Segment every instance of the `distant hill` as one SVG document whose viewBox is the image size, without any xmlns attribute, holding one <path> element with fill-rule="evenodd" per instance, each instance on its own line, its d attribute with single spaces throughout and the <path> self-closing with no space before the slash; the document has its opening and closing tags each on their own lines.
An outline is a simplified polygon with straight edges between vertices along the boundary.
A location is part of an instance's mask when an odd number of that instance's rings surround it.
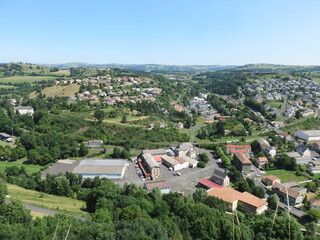
<svg viewBox="0 0 320 240">
<path fill-rule="evenodd" d="M 54 68 L 49 68 L 51 67 L 37 65 L 26 63 L 0 63 L 0 78 L 3 77 L 24 76 L 46 76 L 57 75 L 58 70 L 60 69 Z"/>
<path fill-rule="evenodd" d="M 225 65 L 227 66 L 217 65 L 172 65 L 150 64 L 118 64 L 114 63 L 108 64 L 93 64 L 78 62 L 72 62 L 74 63 L 54 64 L 42 64 L 40 65 L 50 67 L 52 68 L 67 69 L 79 67 L 98 68 L 111 68 L 130 69 L 139 71 L 156 72 L 191 72 L 216 71 L 234 68 L 235 66 L 231 66 Z"/>
<path fill-rule="evenodd" d="M 237 67 L 231 70 L 236 71 L 240 71 L 259 72 L 309 72 L 320 71 L 320 66 L 314 65 L 286 65 L 268 64 L 246 64 L 248 65 L 240 66 Z"/>
</svg>

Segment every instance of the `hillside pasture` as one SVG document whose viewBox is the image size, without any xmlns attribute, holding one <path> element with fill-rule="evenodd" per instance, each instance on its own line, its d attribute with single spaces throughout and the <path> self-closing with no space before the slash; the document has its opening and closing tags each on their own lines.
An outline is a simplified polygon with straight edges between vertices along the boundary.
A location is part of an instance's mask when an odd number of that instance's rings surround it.
<svg viewBox="0 0 320 240">
<path fill-rule="evenodd" d="M 8 77 L 0 78 L 0 83 L 19 83 L 26 82 L 30 83 L 44 81 L 59 79 L 59 77 L 49 76 L 11 76 L 13 77 Z"/>
<path fill-rule="evenodd" d="M 54 96 L 63 97 L 67 97 L 74 96 L 76 92 L 78 92 L 80 88 L 80 86 L 75 84 L 73 84 L 64 86 L 57 85 L 46 88 L 41 91 L 41 94 L 45 95 L 47 97 L 56 97 Z M 35 92 L 34 92 L 30 94 L 30 98 L 35 98 L 38 94 Z"/>
<path fill-rule="evenodd" d="M 85 203 L 86 202 L 66 197 L 58 196 L 44 193 L 32 190 L 28 190 L 12 184 L 7 184 L 10 197 L 12 198 L 21 200 L 24 203 L 36 206 L 47 208 L 53 210 L 59 211 L 63 213 L 67 213 L 75 215 L 89 218 L 89 214 L 81 210 L 85 207 Z"/>
</svg>

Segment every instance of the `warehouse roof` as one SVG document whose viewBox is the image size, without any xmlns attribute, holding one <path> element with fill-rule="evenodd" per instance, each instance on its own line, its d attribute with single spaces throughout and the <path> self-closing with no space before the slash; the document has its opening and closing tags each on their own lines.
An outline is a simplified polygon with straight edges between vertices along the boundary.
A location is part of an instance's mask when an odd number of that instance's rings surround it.
<svg viewBox="0 0 320 240">
<path fill-rule="evenodd" d="M 295 135 L 299 133 L 302 133 L 308 135 L 310 137 L 315 137 L 320 136 L 320 130 L 307 130 L 305 131 L 301 131 L 295 132 L 294 136 Z"/>
<path fill-rule="evenodd" d="M 145 183 L 145 187 L 148 191 L 152 191 L 154 189 L 152 188 L 158 187 L 160 189 L 167 189 L 169 188 L 169 184 L 166 181 L 162 180 L 161 181 L 157 181 Z"/>
<path fill-rule="evenodd" d="M 124 166 L 77 166 L 73 171 L 74 174 L 116 174 L 121 175 Z"/>
<path fill-rule="evenodd" d="M 85 159 L 81 161 L 80 162 L 79 166 L 122 166 L 122 167 L 126 165 L 127 164 L 127 160 L 125 159 Z"/>
</svg>

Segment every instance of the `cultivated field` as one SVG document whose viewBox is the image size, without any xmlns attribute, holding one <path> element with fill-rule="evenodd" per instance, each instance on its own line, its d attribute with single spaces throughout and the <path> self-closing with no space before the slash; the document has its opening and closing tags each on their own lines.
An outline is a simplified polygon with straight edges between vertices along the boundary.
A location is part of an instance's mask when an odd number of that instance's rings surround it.
<svg viewBox="0 0 320 240">
<path fill-rule="evenodd" d="M 74 96 L 75 93 L 79 91 L 80 87 L 81 86 L 74 84 L 70 84 L 72 85 L 61 86 L 57 85 L 43 89 L 41 92 L 41 93 L 47 97 L 53 97 L 57 96 L 61 97 L 63 96 L 67 97 Z M 30 94 L 30 98 L 35 98 L 38 94 L 35 92 L 34 92 Z"/>
</svg>

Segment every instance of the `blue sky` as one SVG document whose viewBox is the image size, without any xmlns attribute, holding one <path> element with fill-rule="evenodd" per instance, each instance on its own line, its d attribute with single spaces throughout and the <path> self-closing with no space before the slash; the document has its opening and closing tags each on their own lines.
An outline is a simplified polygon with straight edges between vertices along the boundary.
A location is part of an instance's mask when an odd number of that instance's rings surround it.
<svg viewBox="0 0 320 240">
<path fill-rule="evenodd" d="M 55 63 L 74 62 L 142 64 L 152 63 L 186 65 L 186 64 L 239 65 L 250 63 L 264 63 L 285 64 L 320 65 L 320 0 L 219 0 L 99 0 L 84 1 L 80 0 L 40 0 L 0 0 L 0 62 L 10 62 Z"/>
</svg>

